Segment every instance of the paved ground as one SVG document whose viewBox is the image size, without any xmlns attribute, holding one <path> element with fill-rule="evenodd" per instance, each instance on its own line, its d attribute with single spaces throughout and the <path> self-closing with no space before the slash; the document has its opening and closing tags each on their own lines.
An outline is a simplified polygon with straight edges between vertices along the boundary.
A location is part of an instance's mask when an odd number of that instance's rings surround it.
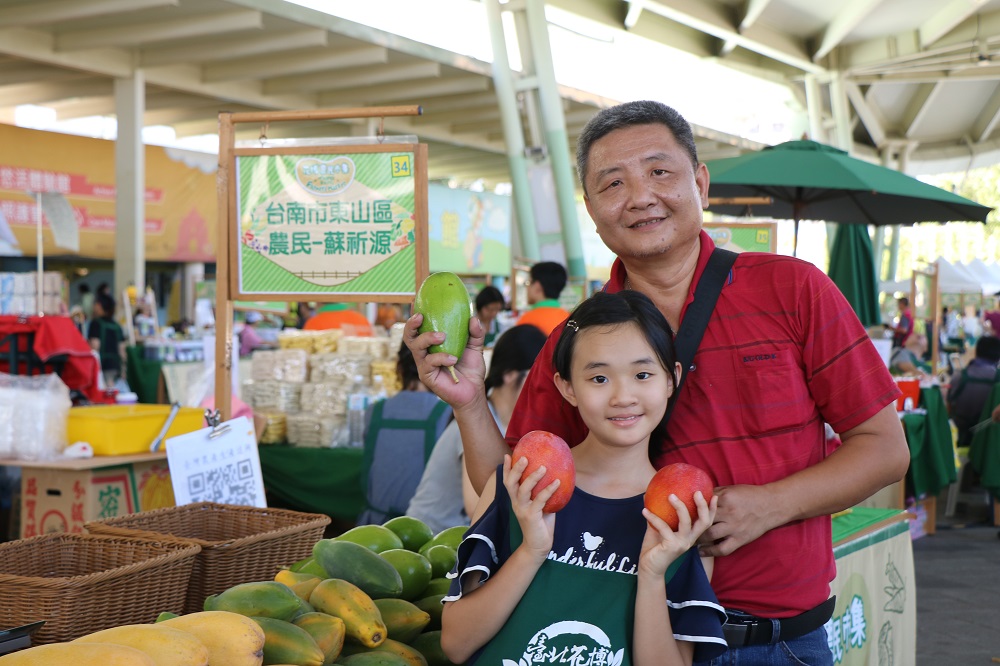
<svg viewBox="0 0 1000 666">
<path fill-rule="evenodd" d="M 916 539 L 913 543 L 917 598 L 917 666 L 989 666 L 993 657 L 1000 658 L 1000 528 L 991 526 L 983 507 L 964 507 L 960 505 L 954 519 L 946 519 L 939 513 L 937 534 Z"/>
</svg>

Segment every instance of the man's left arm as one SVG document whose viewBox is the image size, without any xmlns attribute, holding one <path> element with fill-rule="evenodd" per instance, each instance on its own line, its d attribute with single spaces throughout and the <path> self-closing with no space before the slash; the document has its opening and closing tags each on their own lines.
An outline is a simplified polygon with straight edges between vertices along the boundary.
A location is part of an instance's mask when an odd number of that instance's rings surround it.
<svg viewBox="0 0 1000 666">
<path fill-rule="evenodd" d="M 840 434 L 842 445 L 821 462 L 778 481 L 760 486 L 736 485 L 717 489 L 719 500 L 716 523 L 702 536 L 702 556 L 725 556 L 770 530 L 790 522 L 833 513 L 855 505 L 903 477 L 909 465 L 909 451 L 894 403 L 887 406 L 855 427 Z"/>
</svg>

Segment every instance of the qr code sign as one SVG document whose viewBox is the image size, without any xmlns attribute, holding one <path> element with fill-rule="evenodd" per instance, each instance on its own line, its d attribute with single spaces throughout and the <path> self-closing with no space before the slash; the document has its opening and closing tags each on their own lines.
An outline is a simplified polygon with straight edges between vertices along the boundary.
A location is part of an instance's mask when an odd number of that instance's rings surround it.
<svg viewBox="0 0 1000 666">
<path fill-rule="evenodd" d="M 257 498 L 252 462 L 248 458 L 193 474 L 188 477 L 188 489 L 192 502 L 215 502 L 249 506 L 256 506 Z"/>
<path fill-rule="evenodd" d="M 258 449 L 252 425 L 248 419 L 242 417 L 228 422 L 229 428 L 220 428 L 215 436 L 210 428 L 169 439 L 167 443 L 167 454 L 174 494 L 178 505 L 196 502 L 212 502 L 265 508 L 266 501 Z"/>
</svg>

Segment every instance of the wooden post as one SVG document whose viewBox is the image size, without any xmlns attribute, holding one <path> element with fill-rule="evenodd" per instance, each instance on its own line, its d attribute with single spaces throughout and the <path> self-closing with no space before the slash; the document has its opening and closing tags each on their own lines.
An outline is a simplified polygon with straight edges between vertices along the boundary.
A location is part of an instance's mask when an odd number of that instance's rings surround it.
<svg viewBox="0 0 1000 666">
<path fill-rule="evenodd" d="M 232 158 L 234 130 L 230 112 L 220 112 L 219 117 L 219 161 L 217 175 L 218 209 L 215 330 L 216 335 L 215 378 L 215 405 L 223 421 L 231 419 L 232 382 L 231 378 L 233 355 L 232 335 L 233 327 L 233 308 L 229 290 L 231 266 L 230 261 L 230 219 L 232 212 L 230 207 L 235 184 L 230 169 Z"/>
</svg>

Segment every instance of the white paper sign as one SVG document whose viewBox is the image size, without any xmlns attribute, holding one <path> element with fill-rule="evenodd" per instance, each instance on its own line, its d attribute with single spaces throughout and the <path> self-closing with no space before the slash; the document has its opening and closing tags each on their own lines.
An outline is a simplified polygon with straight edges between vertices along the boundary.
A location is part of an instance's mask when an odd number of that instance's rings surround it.
<svg viewBox="0 0 1000 666">
<path fill-rule="evenodd" d="M 266 508 L 266 501 L 259 455 L 253 424 L 247 417 L 239 417 L 221 424 L 214 435 L 211 427 L 166 440 L 167 459 L 177 506 L 198 502 L 212 502 Z"/>
</svg>

